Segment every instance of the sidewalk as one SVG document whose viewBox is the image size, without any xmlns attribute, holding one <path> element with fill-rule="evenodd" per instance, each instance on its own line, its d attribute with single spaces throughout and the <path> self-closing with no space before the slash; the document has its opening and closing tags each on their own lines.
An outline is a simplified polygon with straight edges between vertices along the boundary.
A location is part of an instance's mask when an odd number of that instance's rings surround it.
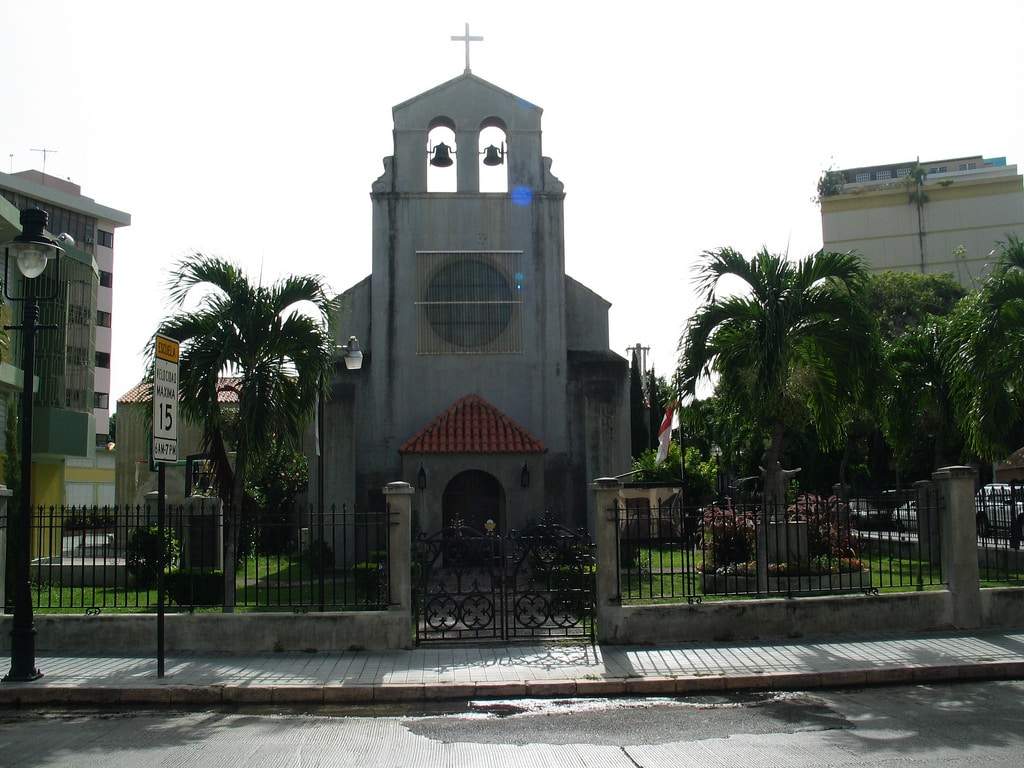
<svg viewBox="0 0 1024 768">
<path fill-rule="evenodd" d="M 0 685 L 0 706 L 48 704 L 152 704 L 204 706 L 226 703 L 275 703 L 334 704 L 530 696 L 678 695 L 729 690 L 801 689 L 961 680 L 1024 678 L 1024 629 L 1008 632 L 948 633 L 906 637 L 882 637 L 842 642 L 796 642 L 784 644 L 718 644 L 711 646 L 680 645 L 661 648 L 577 645 L 537 645 L 425 647 L 410 651 L 277 654 L 250 656 L 176 656 L 167 660 L 165 679 L 156 679 L 154 658 L 103 656 L 41 656 L 37 663 L 46 676 L 36 683 Z"/>
</svg>

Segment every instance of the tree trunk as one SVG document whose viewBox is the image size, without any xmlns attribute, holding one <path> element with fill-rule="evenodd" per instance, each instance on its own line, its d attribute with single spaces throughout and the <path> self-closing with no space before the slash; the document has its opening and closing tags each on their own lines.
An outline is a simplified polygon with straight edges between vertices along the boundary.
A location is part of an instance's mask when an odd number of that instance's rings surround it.
<svg viewBox="0 0 1024 768">
<path fill-rule="evenodd" d="M 765 453 L 762 469 L 763 490 L 763 497 L 765 508 L 773 513 L 780 511 L 785 508 L 786 483 L 780 460 L 784 441 L 785 425 L 780 421 L 773 426 L 771 442 L 769 447 Z"/>
<path fill-rule="evenodd" d="M 839 468 L 839 480 L 837 496 L 844 500 L 848 497 L 847 473 L 851 453 L 852 437 L 848 434 Z"/>
<path fill-rule="evenodd" d="M 236 449 L 236 458 L 233 475 L 230 503 L 224 514 L 224 536 L 223 540 L 224 552 L 224 601 L 223 612 L 234 613 L 236 593 L 236 566 L 238 537 L 241 523 L 244 501 L 244 474 L 246 459 L 246 450 L 240 444 Z"/>
</svg>

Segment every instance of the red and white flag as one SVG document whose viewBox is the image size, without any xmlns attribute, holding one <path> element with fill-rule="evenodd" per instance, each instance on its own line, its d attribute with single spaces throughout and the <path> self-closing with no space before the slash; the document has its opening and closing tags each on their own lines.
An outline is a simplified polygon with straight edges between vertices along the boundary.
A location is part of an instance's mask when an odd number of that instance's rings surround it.
<svg viewBox="0 0 1024 768">
<path fill-rule="evenodd" d="M 665 415 L 659 428 L 658 437 L 658 448 L 656 460 L 657 465 L 664 462 L 668 456 L 672 430 L 676 423 L 675 410 L 676 412 L 676 404 L 674 401 L 666 407 Z"/>
</svg>

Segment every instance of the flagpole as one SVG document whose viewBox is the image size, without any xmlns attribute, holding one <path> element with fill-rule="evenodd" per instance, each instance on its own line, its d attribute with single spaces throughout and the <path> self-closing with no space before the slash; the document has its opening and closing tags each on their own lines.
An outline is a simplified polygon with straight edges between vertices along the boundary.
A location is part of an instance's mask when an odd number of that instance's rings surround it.
<svg viewBox="0 0 1024 768">
<path fill-rule="evenodd" d="M 677 390 L 677 408 L 679 416 L 679 438 L 680 460 L 680 476 L 681 484 L 685 487 L 686 476 L 685 473 L 685 454 L 684 431 L 684 424 L 682 416 L 682 394 L 681 390 Z"/>
</svg>

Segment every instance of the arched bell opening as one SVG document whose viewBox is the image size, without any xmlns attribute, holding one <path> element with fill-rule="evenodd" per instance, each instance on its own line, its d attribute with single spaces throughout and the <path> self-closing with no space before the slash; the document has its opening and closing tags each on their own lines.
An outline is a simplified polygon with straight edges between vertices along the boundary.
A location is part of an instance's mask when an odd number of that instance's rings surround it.
<svg viewBox="0 0 1024 768">
<path fill-rule="evenodd" d="M 467 470 L 457 474 L 447 485 L 442 496 L 442 512 L 444 527 L 464 525 L 481 532 L 491 530 L 504 532 L 505 504 L 505 492 L 500 482 L 492 474 L 479 470 Z"/>
<path fill-rule="evenodd" d="M 496 118 L 489 118 L 482 123 L 479 135 L 479 177 L 480 193 L 507 193 L 509 188 L 508 179 L 508 161 L 507 131 L 503 122 Z"/>
<path fill-rule="evenodd" d="M 432 120 L 428 129 L 426 155 L 427 169 L 427 192 L 457 192 L 457 165 L 458 161 L 454 122 L 448 118 L 440 117 Z"/>
</svg>

